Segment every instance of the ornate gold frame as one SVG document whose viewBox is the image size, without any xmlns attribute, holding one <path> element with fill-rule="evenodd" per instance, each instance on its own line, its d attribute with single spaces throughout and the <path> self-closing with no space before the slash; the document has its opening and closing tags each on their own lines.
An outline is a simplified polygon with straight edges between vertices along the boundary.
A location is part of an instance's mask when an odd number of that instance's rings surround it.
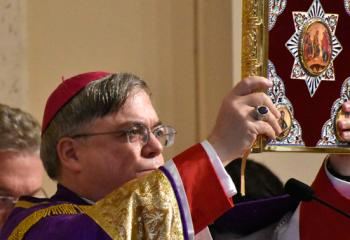
<svg viewBox="0 0 350 240">
<path fill-rule="evenodd" d="M 265 67 L 267 64 L 268 38 L 267 22 L 268 20 L 268 5 L 265 1 L 257 0 L 243 0 L 243 8 L 242 45 L 242 77 L 258 75 L 266 76 L 267 72 Z"/>
<path fill-rule="evenodd" d="M 268 32 L 267 28 L 268 22 L 268 2 L 261 0 L 243 0 L 242 13 L 242 65 L 241 74 L 242 78 L 249 76 L 267 76 L 267 68 L 264 66 L 267 66 L 268 40 Z M 253 152 L 262 152 L 264 144 L 264 137 L 259 136 L 252 148 Z"/>
</svg>

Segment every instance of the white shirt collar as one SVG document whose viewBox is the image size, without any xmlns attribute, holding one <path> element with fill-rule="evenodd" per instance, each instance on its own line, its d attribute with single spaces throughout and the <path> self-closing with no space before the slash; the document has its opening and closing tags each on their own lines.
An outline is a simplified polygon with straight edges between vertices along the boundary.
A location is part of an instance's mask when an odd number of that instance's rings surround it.
<svg viewBox="0 0 350 240">
<path fill-rule="evenodd" d="M 327 166 L 328 156 L 325 161 L 324 167 L 325 167 L 326 174 L 330 180 L 335 189 L 345 198 L 350 200 L 350 182 L 345 181 L 341 179 L 337 178 L 331 174 L 328 170 L 326 166 Z"/>
</svg>

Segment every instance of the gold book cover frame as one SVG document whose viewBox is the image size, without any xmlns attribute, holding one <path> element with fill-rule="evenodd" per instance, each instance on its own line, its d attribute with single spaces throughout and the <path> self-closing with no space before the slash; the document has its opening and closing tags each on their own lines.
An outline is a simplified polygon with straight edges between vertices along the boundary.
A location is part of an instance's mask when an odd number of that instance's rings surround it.
<svg viewBox="0 0 350 240">
<path fill-rule="evenodd" d="M 305 144 L 302 133 L 303 127 L 295 118 L 294 113 L 297 109 L 293 109 L 293 101 L 288 101 L 288 94 L 285 98 L 290 105 L 280 105 L 281 101 L 277 102 L 270 90 L 267 94 L 272 98 L 276 106 L 287 114 L 287 119 L 294 131 L 294 123 L 300 128 L 296 140 L 291 144 L 285 144 L 280 138 L 275 142 L 259 136 L 253 147 L 252 152 L 306 152 L 329 153 L 350 153 L 350 143 L 342 142 L 337 134 L 336 121 L 345 116 L 341 109 L 341 104 L 350 99 L 350 72 L 346 74 L 346 69 L 341 69 L 340 64 L 333 61 L 341 54 L 342 58 L 350 56 L 341 45 L 346 43 L 341 39 L 346 39 L 348 35 L 343 38 L 344 33 L 335 32 L 338 23 L 338 28 L 350 29 L 350 4 L 350 0 L 337 0 L 333 1 L 317 0 L 294 1 L 290 0 L 242 0 L 242 66 L 241 71 L 242 77 L 253 76 L 257 75 L 271 78 L 271 65 L 273 69 L 272 73 L 289 71 L 288 76 L 283 79 L 300 83 L 299 79 L 305 80 L 308 95 L 306 102 L 317 99 L 323 90 L 316 89 L 328 88 L 327 93 L 332 91 L 333 98 L 329 97 L 327 104 L 320 103 L 317 107 L 327 105 L 327 108 L 319 108 L 329 116 L 328 121 L 320 120 L 323 127 L 319 130 L 320 134 L 317 144 Z M 290 63 L 289 69 L 285 70 L 276 67 L 270 62 L 271 41 L 270 30 L 274 27 L 280 16 L 286 12 L 289 16 L 282 16 L 286 19 L 290 19 L 290 27 L 296 31 L 284 40 L 285 44 L 279 48 L 292 56 L 294 52 L 294 65 Z M 305 39 L 310 39 L 310 32 L 312 40 L 317 43 L 315 49 L 308 48 L 310 44 Z M 318 61 L 324 61 L 326 66 L 313 64 L 317 55 Z M 321 40 L 315 40 L 320 34 L 322 39 L 322 49 L 320 48 Z M 311 28 L 322 30 L 321 34 L 317 33 Z M 307 54 L 313 50 L 314 59 Z M 333 87 L 324 87 L 326 81 Z M 340 2 L 345 11 L 339 10 Z M 314 84 L 312 89 L 309 85 L 310 81 Z M 337 17 L 342 16 L 342 23 Z M 335 75 L 340 76 L 340 80 L 336 79 Z M 336 85 L 332 82 L 341 82 Z M 290 130 L 286 135 L 290 134 Z"/>
</svg>

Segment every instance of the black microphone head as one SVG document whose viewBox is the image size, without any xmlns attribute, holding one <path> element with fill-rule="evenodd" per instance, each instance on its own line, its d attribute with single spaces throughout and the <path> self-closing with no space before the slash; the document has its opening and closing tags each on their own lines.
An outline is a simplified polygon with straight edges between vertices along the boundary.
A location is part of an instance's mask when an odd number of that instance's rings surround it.
<svg viewBox="0 0 350 240">
<path fill-rule="evenodd" d="M 305 201 L 311 201 L 314 197 L 314 192 L 312 188 L 306 184 L 293 178 L 290 178 L 286 183 L 284 188 L 286 192 L 287 193 L 292 196 L 300 200 Z"/>
</svg>

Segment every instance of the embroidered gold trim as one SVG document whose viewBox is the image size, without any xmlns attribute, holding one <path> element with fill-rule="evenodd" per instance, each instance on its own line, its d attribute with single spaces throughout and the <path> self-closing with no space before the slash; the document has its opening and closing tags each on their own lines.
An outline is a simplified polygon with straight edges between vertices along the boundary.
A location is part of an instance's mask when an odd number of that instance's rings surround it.
<svg viewBox="0 0 350 240">
<path fill-rule="evenodd" d="M 22 208 L 29 208 L 34 206 L 43 204 L 48 203 L 50 202 L 39 202 L 37 203 L 25 201 L 21 200 L 22 201 L 18 201 L 15 206 L 17 209 L 17 207 Z"/>
<path fill-rule="evenodd" d="M 81 208 L 77 205 L 65 203 L 66 204 L 61 204 L 53 206 L 52 206 L 38 210 L 33 213 L 25 218 L 24 220 L 20 222 L 12 232 L 8 239 L 11 240 L 19 240 L 23 239 L 25 234 L 27 233 L 30 228 L 42 219 L 48 216 L 59 215 L 64 214 L 68 215 L 77 214 L 81 212 Z"/>
</svg>

